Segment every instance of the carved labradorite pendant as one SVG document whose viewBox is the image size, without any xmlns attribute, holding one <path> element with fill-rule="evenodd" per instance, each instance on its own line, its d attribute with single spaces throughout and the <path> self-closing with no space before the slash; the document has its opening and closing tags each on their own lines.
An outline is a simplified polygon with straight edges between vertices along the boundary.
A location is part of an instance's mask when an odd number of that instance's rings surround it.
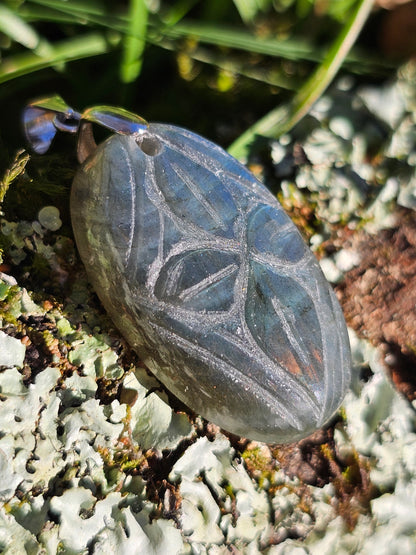
<svg viewBox="0 0 416 555">
<path fill-rule="evenodd" d="M 243 166 L 217 145 L 185 129 L 165 124 L 151 124 L 122 109 L 100 106 L 78 113 L 69 108 L 59 96 L 31 103 L 24 112 L 26 135 L 38 153 L 46 152 L 57 130 L 79 132 L 78 152 L 81 165 L 72 184 L 71 215 L 77 245 L 91 283 L 117 327 L 151 370 L 171 392 L 194 411 L 234 434 L 267 442 L 289 442 L 305 437 L 326 423 L 339 406 L 350 384 L 350 353 L 346 327 L 340 307 L 317 262 L 294 225 L 272 194 Z M 99 123 L 116 133 L 97 147 L 92 136 L 91 123 Z"/>
</svg>

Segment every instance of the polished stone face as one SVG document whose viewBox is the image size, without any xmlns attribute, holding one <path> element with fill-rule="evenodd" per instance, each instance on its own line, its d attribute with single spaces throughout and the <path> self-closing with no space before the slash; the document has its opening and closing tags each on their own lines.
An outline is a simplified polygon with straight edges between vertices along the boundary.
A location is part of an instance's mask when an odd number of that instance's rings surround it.
<svg viewBox="0 0 416 555">
<path fill-rule="evenodd" d="M 240 164 L 216 145 L 188 131 L 168 125 L 150 124 L 146 132 L 135 136 L 112 136 L 82 165 L 74 181 L 71 200 L 72 220 L 78 248 L 93 286 L 116 325 L 152 371 L 170 391 L 194 411 L 235 434 L 267 442 L 289 442 L 302 438 L 323 425 L 339 407 L 350 384 L 350 355 L 346 327 L 340 307 L 315 258 L 273 195 Z"/>
</svg>

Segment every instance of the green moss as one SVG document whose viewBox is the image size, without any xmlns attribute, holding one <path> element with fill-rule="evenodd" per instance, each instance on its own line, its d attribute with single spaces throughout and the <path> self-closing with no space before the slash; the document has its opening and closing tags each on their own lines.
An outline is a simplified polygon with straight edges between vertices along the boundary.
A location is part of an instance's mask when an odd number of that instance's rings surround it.
<svg viewBox="0 0 416 555">
<path fill-rule="evenodd" d="M 376 491 L 370 480 L 370 466 L 367 459 L 354 450 L 346 466 L 342 467 L 336 456 L 333 446 L 326 444 L 322 444 L 321 449 L 328 462 L 330 473 L 333 475 L 331 481 L 335 490 L 334 506 L 337 512 L 344 520 L 349 530 L 353 530 L 356 525 L 361 514 L 368 514 L 370 511 L 370 501 L 374 498 Z"/>
<path fill-rule="evenodd" d="M 24 173 L 26 165 L 30 158 L 29 154 L 23 150 L 19 150 L 16 154 L 15 159 L 14 159 L 10 168 L 6 170 L 2 180 L 0 182 L 0 206 L 2 204 L 6 194 L 9 189 L 10 185 L 20 176 Z"/>
<path fill-rule="evenodd" d="M 22 312 L 22 290 L 16 285 L 9 285 L 2 281 L 0 281 L 1 286 L 0 313 L 0 318 L 6 323 L 17 325 L 17 320 Z"/>
<path fill-rule="evenodd" d="M 267 481 L 271 482 L 275 466 L 274 461 L 271 457 L 271 454 L 268 448 L 263 446 L 247 449 L 242 453 L 242 457 L 250 474 L 258 480 L 260 488 Z"/>
<path fill-rule="evenodd" d="M 109 485 L 114 485 L 120 481 L 122 477 L 122 474 L 133 474 L 140 470 L 146 459 L 138 445 L 133 445 L 129 440 L 125 443 L 121 440 L 118 447 L 111 451 L 107 448 L 98 447 L 98 452 L 103 459 L 104 467 L 104 472 Z"/>
<path fill-rule="evenodd" d="M 295 184 L 291 183 L 285 188 L 285 192 L 278 193 L 277 198 L 282 205 L 306 240 L 307 240 L 319 230 L 323 226 L 317 217 L 317 203 L 312 200 L 310 196 L 305 195 Z"/>
</svg>

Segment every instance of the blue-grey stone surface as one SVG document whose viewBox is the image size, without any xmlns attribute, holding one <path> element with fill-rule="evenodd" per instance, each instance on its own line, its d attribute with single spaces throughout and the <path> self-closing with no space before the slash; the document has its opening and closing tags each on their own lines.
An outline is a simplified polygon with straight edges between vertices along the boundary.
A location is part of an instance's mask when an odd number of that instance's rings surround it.
<svg viewBox="0 0 416 555">
<path fill-rule="evenodd" d="M 71 200 L 73 226 L 78 248 L 93 286 L 116 325 L 152 371 L 170 391 L 194 411 L 235 434 L 268 442 L 293 441 L 309 434 L 324 424 L 340 405 L 350 383 L 350 354 L 345 322 L 338 303 L 317 262 L 296 228 L 272 194 L 239 163 L 214 144 L 188 131 L 168 125 L 152 124 L 144 134 L 110 137 L 80 169 L 74 181 Z"/>
</svg>

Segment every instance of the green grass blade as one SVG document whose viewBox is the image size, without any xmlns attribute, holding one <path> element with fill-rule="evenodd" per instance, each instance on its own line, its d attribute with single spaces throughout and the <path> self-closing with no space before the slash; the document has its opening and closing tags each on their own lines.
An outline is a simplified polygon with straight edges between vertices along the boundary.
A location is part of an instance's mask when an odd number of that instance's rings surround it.
<svg viewBox="0 0 416 555">
<path fill-rule="evenodd" d="M 244 77 L 285 90 L 297 90 L 300 86 L 300 79 L 288 76 L 283 70 L 278 67 L 271 68 L 245 63 L 239 57 L 235 58 L 229 56 L 224 56 L 214 51 L 201 48 L 195 48 L 183 54 L 193 60 L 199 62 L 215 67 L 225 72 Z M 159 46 L 169 50 L 176 51 L 175 44 L 167 41 Z"/>
<path fill-rule="evenodd" d="M 165 39 L 176 40 L 192 37 L 201 43 L 231 48 L 256 54 L 262 54 L 273 57 L 278 57 L 293 61 L 302 61 L 320 62 L 324 59 L 325 53 L 323 49 L 314 47 L 306 40 L 292 39 L 280 40 L 256 37 L 248 30 L 244 30 L 193 21 L 182 21 L 174 25 L 168 25 L 153 17 L 148 22 L 147 41 L 162 46 Z M 32 0 L 21 7 L 21 14 L 25 13 L 25 5 L 34 4 L 50 8 L 74 18 L 72 22 L 92 23 L 123 33 L 127 33 L 128 21 L 126 17 L 100 12 L 81 3 L 74 2 L 68 3 L 61 0 Z M 386 68 L 393 66 L 387 60 L 369 56 L 369 54 L 361 55 L 352 53 L 348 55 L 347 61 L 352 64 L 354 71 L 361 71 Z"/>
<path fill-rule="evenodd" d="M 227 27 L 190 21 L 184 21 L 172 27 L 167 28 L 163 30 L 164 36 L 173 39 L 179 39 L 190 36 L 202 43 L 223 47 L 227 47 L 257 54 L 280 57 L 290 60 L 297 61 L 301 60 L 318 61 L 322 59 L 322 53 L 317 49 L 313 50 L 306 41 L 296 40 L 286 40 L 266 39 L 257 37 L 251 34 L 249 30 L 236 30 L 231 27 Z"/>
<path fill-rule="evenodd" d="M 53 47 L 46 39 L 39 35 L 35 29 L 17 14 L 5 6 L 0 5 L 0 31 L 2 32 L 12 40 L 31 50 L 35 54 L 41 57 L 52 55 Z M 57 69 L 62 69 L 62 67 L 57 66 Z"/>
<path fill-rule="evenodd" d="M 49 67 L 70 61 L 105 53 L 109 50 L 109 46 L 103 35 L 97 33 L 93 33 L 63 41 L 55 44 L 53 50 L 47 55 L 41 57 L 31 52 L 12 56 L 3 60 L 0 69 L 0 83 L 6 82 L 18 77 Z"/>
<path fill-rule="evenodd" d="M 194 6 L 199 0 L 176 0 L 172 7 L 164 14 L 163 13 L 162 18 L 163 22 L 167 25 L 172 26 L 178 23 Z"/>
<path fill-rule="evenodd" d="M 327 50 L 313 45 L 309 42 L 298 38 L 281 40 L 277 39 L 264 38 L 253 35 L 249 30 L 238 30 L 231 27 L 227 27 L 190 21 L 183 21 L 172 27 L 161 28 L 158 24 L 148 25 L 154 32 L 154 41 L 157 45 L 158 36 L 164 39 L 178 40 L 191 37 L 201 43 L 238 50 L 252 54 L 266 55 L 272 57 L 276 57 L 295 62 L 304 61 L 319 63 L 327 58 Z M 395 66 L 393 62 L 366 52 L 353 51 L 345 57 L 345 62 L 351 70 L 357 73 L 362 73 L 370 71 L 384 71 Z"/>
<path fill-rule="evenodd" d="M 145 0 L 130 0 L 128 19 L 126 34 L 123 40 L 123 50 L 122 61 L 120 71 L 121 80 L 125 83 L 131 83 L 137 78 L 141 70 L 143 53 L 146 45 L 146 31 L 148 16 L 148 12 Z"/>
<path fill-rule="evenodd" d="M 89 2 L 86 0 L 72 0 L 70 3 L 65 0 L 29 0 L 26 4 L 35 4 L 59 11 L 64 11 L 62 12 L 88 16 L 99 16 L 103 14 L 104 7 L 94 2 Z M 22 7 L 24 7 L 24 3 Z"/>
<path fill-rule="evenodd" d="M 0 4 L 0 31 L 13 40 L 29 49 L 34 50 L 39 46 L 40 38 L 36 31 L 14 12 L 5 6 Z"/>
<path fill-rule="evenodd" d="M 222 47 L 227 47 L 256 54 L 261 54 L 278 57 L 295 61 L 303 60 L 317 62 L 322 61 L 323 53 L 318 49 L 313 49 L 307 41 L 291 40 L 277 41 L 273 39 L 266 39 L 255 37 L 248 31 L 236 30 L 230 27 L 220 27 L 202 23 L 192 22 L 181 22 L 174 25 L 167 25 L 158 21 L 150 20 L 148 26 L 147 41 L 157 45 L 166 39 L 175 40 L 181 40 L 191 37 L 202 43 Z M 76 5 L 59 3 L 55 8 L 57 12 L 66 14 L 72 19 L 73 23 L 81 22 L 94 24 L 123 33 L 128 33 L 128 18 L 106 14 L 96 14 Z M 34 3 L 51 9 L 57 3 L 49 0 L 32 0 Z M 21 12 L 31 17 L 37 12 L 22 8 Z"/>
<path fill-rule="evenodd" d="M 264 39 L 253 36 L 250 31 L 242 31 L 227 27 L 190 21 L 177 23 L 173 25 L 166 25 L 156 21 L 149 21 L 149 27 L 152 31 L 154 42 L 167 38 L 174 40 L 192 37 L 203 43 L 218 46 L 234 48 L 259 54 L 282 57 L 286 59 L 297 61 L 301 59 L 316 62 L 322 60 L 322 54 L 317 49 L 313 50 L 307 42 L 298 40 L 277 41 L 272 39 Z M 124 33 L 128 32 L 129 18 L 100 13 L 84 5 L 73 2 L 69 3 L 58 0 L 32 0 L 31 3 L 54 9 L 60 12 L 71 15 L 75 18 L 104 26 Z M 142 39 L 144 35 L 132 35 Z"/>
<path fill-rule="evenodd" d="M 232 155 L 238 158 L 245 158 L 248 150 L 257 135 L 268 137 L 277 137 L 288 131 L 305 115 L 331 82 L 338 71 L 359 34 L 372 8 L 373 0 L 360 0 L 354 12 L 341 31 L 323 61 L 310 78 L 295 96 L 293 100 L 289 105 L 285 105 L 275 108 L 250 128 L 231 145 L 228 150 Z"/>
<path fill-rule="evenodd" d="M 264 11 L 272 4 L 272 0 L 233 0 L 234 3 L 239 13 L 241 18 L 246 24 L 250 24 L 254 18 L 258 15 L 259 12 Z"/>
<path fill-rule="evenodd" d="M 191 21 L 182 21 L 174 25 L 169 25 L 153 16 L 148 22 L 146 41 L 164 48 L 168 40 L 179 40 L 191 37 L 201 43 L 230 48 L 247 52 L 281 58 L 293 61 L 303 61 L 320 62 L 324 59 L 325 53 L 324 49 L 313 47 L 307 40 L 291 39 L 280 40 L 260 38 L 252 35 L 250 31 Z M 83 3 L 74 2 L 68 3 L 61 0 L 32 0 L 22 5 L 19 12 L 31 18 L 35 14 L 27 6 L 36 5 L 55 10 L 55 13 L 63 13 L 74 19 L 72 23 L 92 23 L 125 34 L 128 26 L 128 21 L 126 17 L 113 15 L 108 12 L 100 12 L 95 8 Z M 392 63 L 385 59 L 366 53 L 353 52 L 349 54 L 345 61 L 350 69 L 357 73 L 361 73 L 370 71 L 383 72 L 392 67 Z"/>
</svg>

